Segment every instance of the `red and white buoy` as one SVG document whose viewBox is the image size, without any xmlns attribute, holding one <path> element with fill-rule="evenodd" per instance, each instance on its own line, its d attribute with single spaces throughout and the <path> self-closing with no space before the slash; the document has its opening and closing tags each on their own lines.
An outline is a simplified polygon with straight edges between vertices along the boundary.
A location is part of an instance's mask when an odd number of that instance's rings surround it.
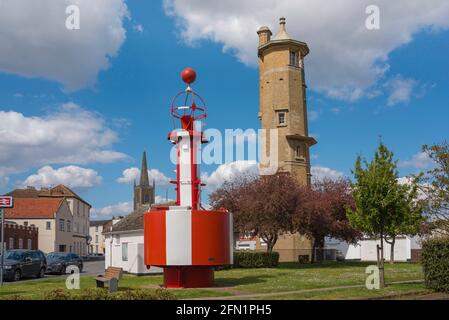
<svg viewBox="0 0 449 320">
<path fill-rule="evenodd" d="M 214 267 L 233 264 L 233 225 L 232 214 L 226 210 L 211 211 L 202 209 L 200 203 L 201 185 L 199 167 L 197 160 L 197 152 L 199 144 L 208 142 L 202 131 L 202 124 L 206 116 L 206 107 L 202 98 L 192 90 L 191 85 L 196 80 L 196 73 L 192 68 L 187 68 L 182 71 L 182 79 L 188 85 L 186 89 L 175 96 L 171 106 L 171 113 L 175 121 L 179 120 L 181 126 L 169 134 L 168 138 L 176 146 L 177 164 L 177 181 L 172 181 L 176 186 L 176 206 L 156 206 L 144 215 L 144 258 L 146 266 L 155 266 L 164 268 L 164 286 L 170 288 L 178 288 L 209 287 L 214 285 Z"/>
</svg>

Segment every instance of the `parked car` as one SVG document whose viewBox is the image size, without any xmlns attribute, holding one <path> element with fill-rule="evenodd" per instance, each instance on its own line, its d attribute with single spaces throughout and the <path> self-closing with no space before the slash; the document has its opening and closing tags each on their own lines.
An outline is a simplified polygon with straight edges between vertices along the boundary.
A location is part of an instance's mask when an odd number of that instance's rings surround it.
<svg viewBox="0 0 449 320">
<path fill-rule="evenodd" d="M 28 250 L 19 249 L 15 250 L 9 250 L 5 251 L 4 263 L 3 272 L 3 276 L 5 280 L 14 281 L 19 281 L 23 277 L 36 276 L 34 277 L 40 278 L 44 276 L 46 270 L 47 264 L 45 256 L 43 252 L 39 250 Z"/>
<path fill-rule="evenodd" d="M 83 266 L 83 262 L 82 258 L 78 255 L 74 253 L 56 252 L 52 252 L 47 255 L 47 273 L 52 273 L 65 274 L 68 267 L 70 266 L 74 266 L 78 267 L 80 272 L 82 272 Z"/>
</svg>

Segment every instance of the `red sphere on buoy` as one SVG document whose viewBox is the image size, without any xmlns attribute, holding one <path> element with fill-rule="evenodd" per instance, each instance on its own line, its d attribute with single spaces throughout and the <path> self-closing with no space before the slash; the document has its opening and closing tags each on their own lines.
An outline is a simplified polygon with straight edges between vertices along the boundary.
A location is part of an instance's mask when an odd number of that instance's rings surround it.
<svg viewBox="0 0 449 320">
<path fill-rule="evenodd" d="M 194 82 L 196 78 L 196 74 L 195 70 L 189 67 L 183 70 L 181 76 L 182 76 L 182 80 L 186 83 L 190 85 L 190 84 Z"/>
</svg>

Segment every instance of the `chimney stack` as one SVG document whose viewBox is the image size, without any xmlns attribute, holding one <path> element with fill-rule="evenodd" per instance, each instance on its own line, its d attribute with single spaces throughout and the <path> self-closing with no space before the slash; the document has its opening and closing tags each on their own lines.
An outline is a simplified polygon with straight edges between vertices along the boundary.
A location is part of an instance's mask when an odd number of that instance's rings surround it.
<svg viewBox="0 0 449 320">
<path fill-rule="evenodd" d="M 259 46 L 261 46 L 269 42 L 271 39 L 272 32 L 270 30 L 267 26 L 262 26 L 257 32 L 257 33 L 259 36 Z"/>
</svg>

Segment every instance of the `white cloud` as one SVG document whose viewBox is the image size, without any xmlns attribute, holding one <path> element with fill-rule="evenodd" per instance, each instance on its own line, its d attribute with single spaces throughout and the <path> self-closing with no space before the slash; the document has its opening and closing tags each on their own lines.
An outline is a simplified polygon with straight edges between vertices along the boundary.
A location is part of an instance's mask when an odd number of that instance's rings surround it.
<svg viewBox="0 0 449 320">
<path fill-rule="evenodd" d="M 122 176 L 116 179 L 117 182 L 125 184 L 131 183 L 138 180 L 140 174 L 140 170 L 136 167 L 126 168 L 122 173 Z"/>
<path fill-rule="evenodd" d="M 229 181 L 241 175 L 248 174 L 250 175 L 259 173 L 259 167 L 256 161 L 239 160 L 237 161 L 220 165 L 217 169 L 210 174 L 204 172 L 201 176 L 201 181 L 206 184 L 207 191 L 213 191 L 219 188 L 225 181 Z"/>
<path fill-rule="evenodd" d="M 71 165 L 59 168 L 60 169 L 54 169 L 50 166 L 45 166 L 39 169 L 36 174 L 28 176 L 21 184 L 23 186 L 50 187 L 60 184 L 63 184 L 71 188 L 79 189 L 82 188 L 89 188 L 101 184 L 103 178 L 94 170 Z"/>
<path fill-rule="evenodd" d="M 257 37 L 256 32 L 261 25 L 268 25 L 275 35 L 278 30 L 277 22 L 279 17 L 287 16 L 287 30 L 294 38 L 307 42 L 312 52 L 306 59 L 305 66 L 310 88 L 316 91 L 323 91 L 334 98 L 352 100 L 375 96 L 380 93 L 373 86 L 389 67 L 388 62 L 388 55 L 397 48 L 412 41 L 414 34 L 425 29 L 435 31 L 449 28 L 449 2 L 445 0 L 398 0 L 394 1 L 380 0 L 375 2 L 380 8 L 380 30 L 368 30 L 365 26 L 366 17 L 365 8 L 373 3 L 368 0 L 329 1 L 325 0 L 310 1 L 306 0 L 244 0 L 211 1 L 193 0 L 164 0 L 165 12 L 175 18 L 180 36 L 186 43 L 195 45 L 199 40 L 209 40 L 222 44 L 225 51 L 236 55 L 239 60 L 248 65 L 257 66 Z"/>
<path fill-rule="evenodd" d="M 412 167 L 418 169 L 425 169 L 430 167 L 434 165 L 434 164 L 433 160 L 429 157 L 427 153 L 423 152 L 421 152 L 416 154 L 409 160 L 400 161 L 398 164 L 399 167 Z"/>
<path fill-rule="evenodd" d="M 418 83 L 415 79 L 405 79 L 400 76 L 396 76 L 396 77 L 386 82 L 385 86 L 389 92 L 389 95 L 387 101 L 388 106 L 392 106 L 396 105 L 400 103 L 408 103 L 410 100 L 414 91 L 414 90 Z"/>
<path fill-rule="evenodd" d="M 66 103 L 56 110 L 43 116 L 27 116 L 21 113 L 13 111 L 0 111 L 0 137 L 0 177 L 6 177 L 11 174 L 22 172 L 36 166 L 44 166 L 52 164 L 70 164 L 107 163 L 127 159 L 126 155 L 111 149 L 112 145 L 118 141 L 118 134 L 107 126 L 104 120 L 99 114 L 88 111 L 73 103 Z"/>
<path fill-rule="evenodd" d="M 57 0 L 33 0 L 31 5 L 30 0 L 16 0 L 12 1 L 0 1 L 0 71 L 27 77 L 41 77 L 62 83 L 67 90 L 75 90 L 86 87 L 93 86 L 100 71 L 107 70 L 110 66 L 110 58 L 115 57 L 126 38 L 126 32 L 123 26 L 123 20 L 130 15 L 124 0 Z M 69 15 L 65 13 L 66 7 L 73 4 L 79 5 L 80 13 L 80 30 L 70 30 L 66 28 L 66 20 Z"/>
<path fill-rule="evenodd" d="M 311 169 L 312 179 L 316 181 L 322 180 L 326 178 L 327 179 L 331 179 L 333 180 L 344 177 L 344 173 L 336 170 L 331 169 L 326 167 L 318 166 L 312 166 Z"/>
<path fill-rule="evenodd" d="M 107 206 L 100 208 L 92 208 L 91 210 L 91 214 L 92 218 L 97 219 L 106 219 L 119 216 L 122 216 L 127 215 L 133 211 L 133 204 L 130 202 L 119 202 L 119 203 Z"/>
<path fill-rule="evenodd" d="M 126 168 L 122 173 L 122 176 L 116 179 L 117 182 L 125 184 L 133 183 L 135 180 L 137 184 L 138 182 L 139 184 L 140 174 L 140 169 L 136 167 Z M 150 182 L 152 182 L 154 178 L 156 186 L 162 186 L 170 184 L 171 179 L 164 175 L 163 173 L 156 169 L 149 169 L 148 172 L 150 180 Z"/>
<path fill-rule="evenodd" d="M 175 200 L 157 195 L 156 194 L 155 200 L 155 204 L 163 204 L 169 202 L 174 202 Z"/>
<path fill-rule="evenodd" d="M 133 26 L 133 29 L 138 32 L 141 33 L 144 31 L 144 27 L 140 24 L 137 24 Z"/>
</svg>

